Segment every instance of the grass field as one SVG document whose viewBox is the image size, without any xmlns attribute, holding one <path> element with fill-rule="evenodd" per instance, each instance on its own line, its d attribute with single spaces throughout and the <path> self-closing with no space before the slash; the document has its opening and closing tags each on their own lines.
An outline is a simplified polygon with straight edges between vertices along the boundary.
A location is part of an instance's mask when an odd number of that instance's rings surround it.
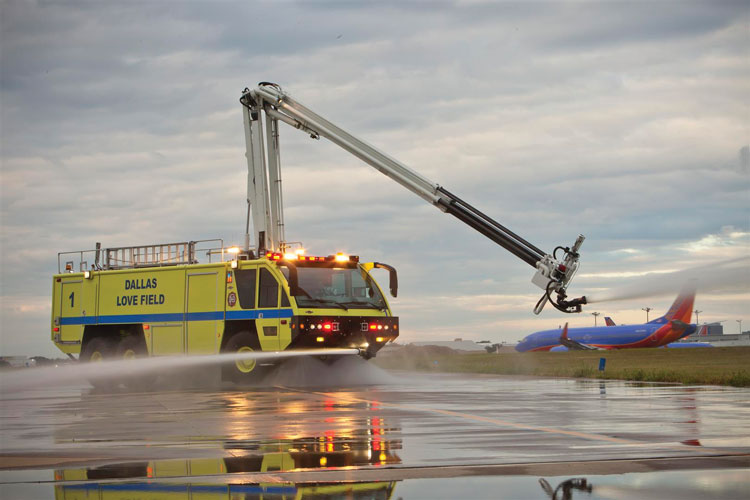
<svg viewBox="0 0 750 500">
<path fill-rule="evenodd" d="M 615 379 L 652 382 L 673 382 L 687 384 L 705 384 L 750 387 L 750 347 L 699 348 L 689 349 L 636 349 L 605 351 L 575 351 L 559 353 L 540 352 L 532 353 L 502 353 L 498 354 L 472 353 L 460 354 L 445 348 L 437 348 L 408 346 L 380 354 L 374 361 L 383 368 L 429 371 L 538 376 Z M 598 370 L 600 358 L 606 358 L 606 368 L 602 373 Z"/>
</svg>

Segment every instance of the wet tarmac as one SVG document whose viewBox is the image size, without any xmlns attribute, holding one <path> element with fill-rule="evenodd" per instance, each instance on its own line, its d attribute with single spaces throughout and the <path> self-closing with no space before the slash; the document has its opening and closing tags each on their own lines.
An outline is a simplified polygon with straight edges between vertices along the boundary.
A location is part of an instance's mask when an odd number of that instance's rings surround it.
<svg viewBox="0 0 750 500">
<path fill-rule="evenodd" d="M 747 498 L 750 482 L 750 389 L 637 384 L 614 381 L 586 381 L 449 374 L 386 373 L 364 364 L 355 377 L 351 367 L 330 373 L 318 373 L 325 386 L 316 383 L 316 370 L 296 368 L 260 387 L 245 389 L 231 387 L 99 393 L 84 384 L 35 388 L 2 394 L 1 421 L 0 498 L 316 498 L 396 499 L 428 498 Z"/>
</svg>

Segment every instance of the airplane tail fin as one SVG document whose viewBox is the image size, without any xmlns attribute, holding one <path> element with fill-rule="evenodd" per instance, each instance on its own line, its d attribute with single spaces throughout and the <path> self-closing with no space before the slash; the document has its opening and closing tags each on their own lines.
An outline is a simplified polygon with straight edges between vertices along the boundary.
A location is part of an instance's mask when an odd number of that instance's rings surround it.
<svg viewBox="0 0 750 500">
<path fill-rule="evenodd" d="M 568 339 L 568 323 L 566 322 L 560 337 L 561 342 L 562 340 L 567 341 Z"/>
<path fill-rule="evenodd" d="M 699 326 L 698 335 L 701 336 L 706 336 L 707 334 L 707 326 L 706 324 Z"/>
<path fill-rule="evenodd" d="M 611 317 L 604 317 L 606 326 L 616 326 L 615 322 L 613 321 Z"/>
<path fill-rule="evenodd" d="M 649 322 L 650 323 L 665 323 L 676 320 L 690 325 L 693 312 L 693 307 L 696 289 L 694 287 L 687 287 L 682 290 L 665 315 Z"/>
</svg>

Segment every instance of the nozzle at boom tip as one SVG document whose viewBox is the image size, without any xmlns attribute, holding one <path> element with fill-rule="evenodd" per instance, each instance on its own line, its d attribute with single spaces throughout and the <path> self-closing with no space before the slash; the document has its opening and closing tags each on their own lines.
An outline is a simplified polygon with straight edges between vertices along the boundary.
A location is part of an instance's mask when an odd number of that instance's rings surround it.
<svg viewBox="0 0 750 500">
<path fill-rule="evenodd" d="M 573 312 L 580 313 L 582 309 L 582 305 L 587 304 L 587 300 L 585 296 L 581 296 L 581 297 L 569 300 L 562 299 L 558 300 L 558 305 L 564 309 L 568 312 Z"/>
</svg>

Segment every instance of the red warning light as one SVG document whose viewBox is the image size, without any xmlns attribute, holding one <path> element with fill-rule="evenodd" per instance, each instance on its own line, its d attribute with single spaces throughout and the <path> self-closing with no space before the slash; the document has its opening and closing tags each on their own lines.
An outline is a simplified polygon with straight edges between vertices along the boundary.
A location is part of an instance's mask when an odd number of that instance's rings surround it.
<svg viewBox="0 0 750 500">
<path fill-rule="evenodd" d="M 376 330 L 378 326 L 379 325 L 377 325 L 373 323 L 374 324 L 370 324 L 369 327 L 370 330 Z"/>
<path fill-rule="evenodd" d="M 326 330 L 330 331 L 332 327 L 332 324 L 330 323 L 326 323 L 323 325 L 323 329 Z"/>
</svg>

